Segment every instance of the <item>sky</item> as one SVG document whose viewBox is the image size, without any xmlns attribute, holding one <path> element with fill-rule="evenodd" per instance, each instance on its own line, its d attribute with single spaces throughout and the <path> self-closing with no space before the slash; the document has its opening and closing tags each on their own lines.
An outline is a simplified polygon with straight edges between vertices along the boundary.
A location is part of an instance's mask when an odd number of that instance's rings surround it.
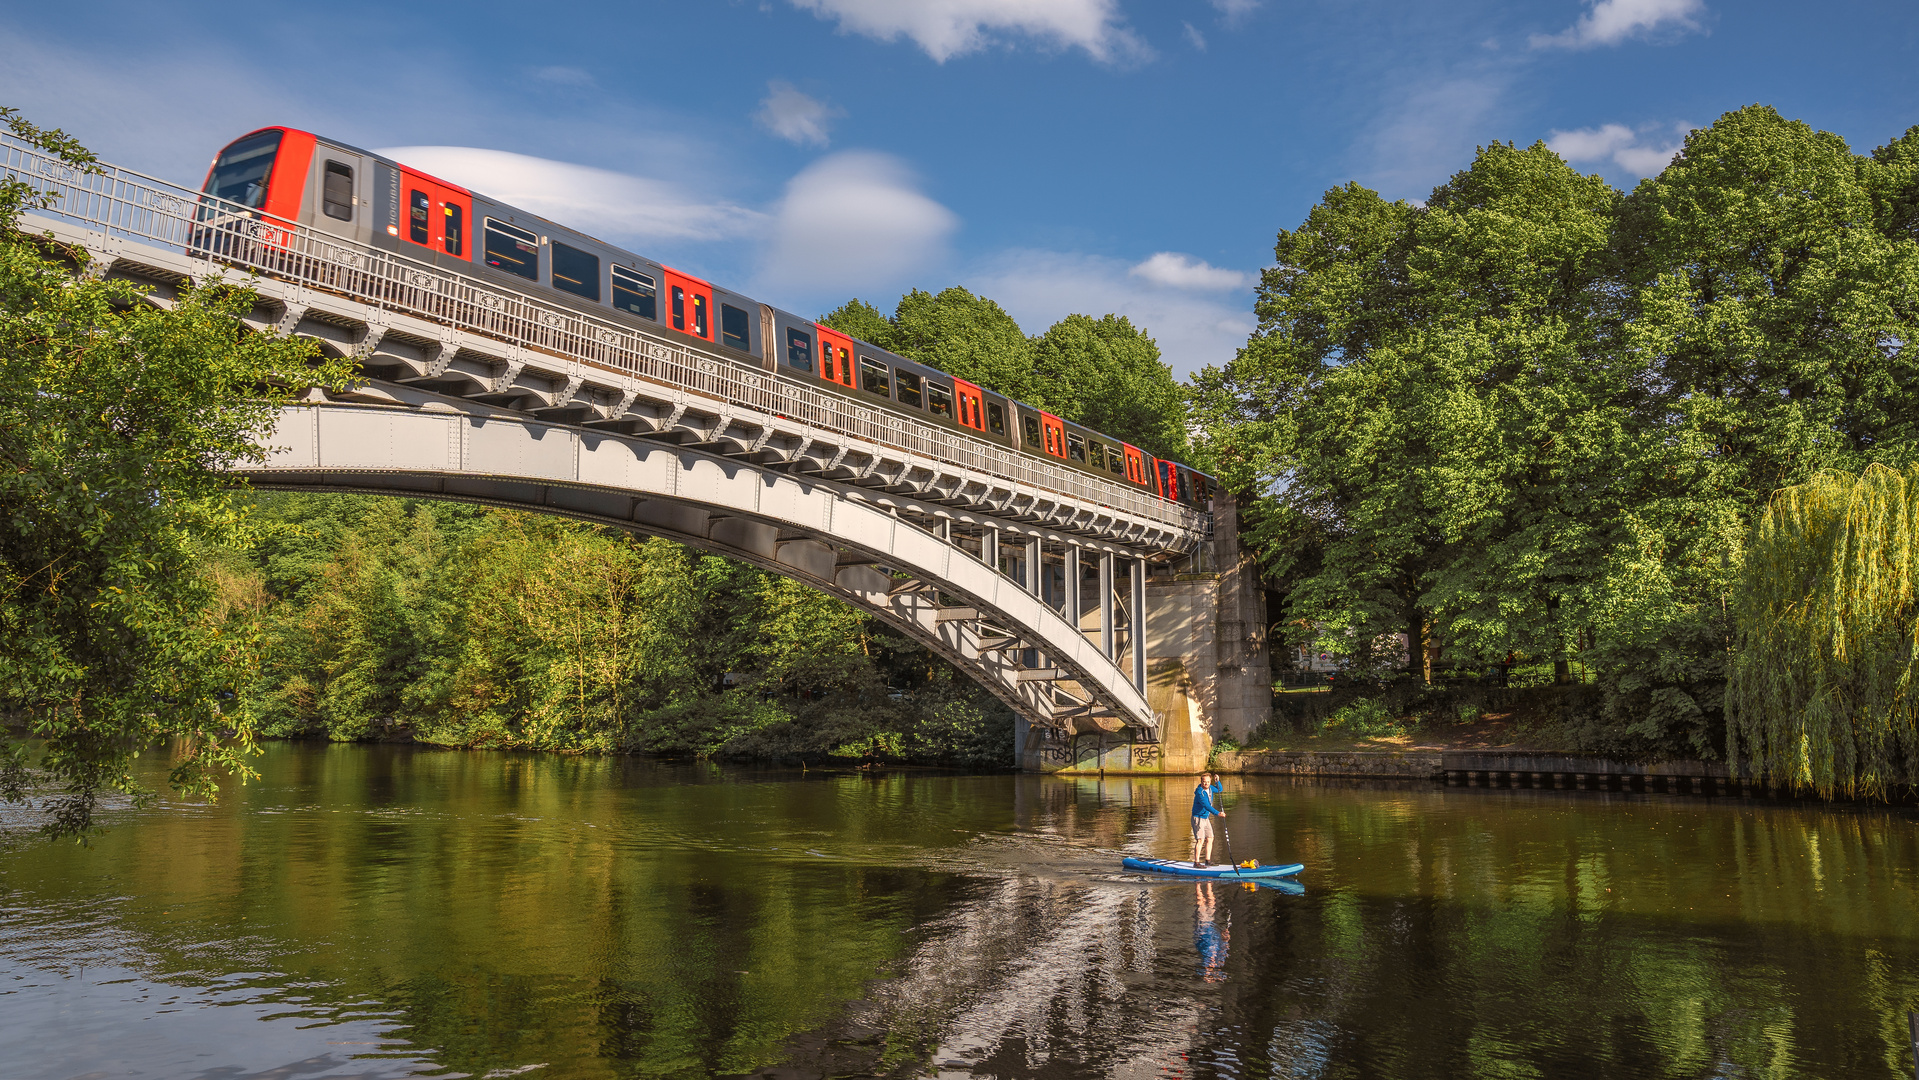
<svg viewBox="0 0 1919 1080">
<path fill-rule="evenodd" d="M 120 0 L 38 5 L 0 0 L 0 102 L 72 134 L 112 163 L 198 188 L 218 148 L 260 125 L 288 125 L 375 150 L 802 315 L 818 315 L 857 295 L 888 311 L 906 289 L 961 285 L 998 301 L 1033 335 L 1070 313 L 1125 315 L 1152 334 L 1177 374 L 1228 361 L 1254 327 L 1253 290 L 1279 230 L 1296 227 L 1328 188 L 1356 181 L 1389 197 L 1420 201 L 1490 142 L 1545 143 L 1624 190 L 1663 167 L 1689 131 L 1746 104 L 1765 103 L 1868 152 L 1919 122 L 1919 4 L 1702 0 L 826 0 L 704 0 L 698 3 L 270 3 L 199 11 Z"/>
</svg>

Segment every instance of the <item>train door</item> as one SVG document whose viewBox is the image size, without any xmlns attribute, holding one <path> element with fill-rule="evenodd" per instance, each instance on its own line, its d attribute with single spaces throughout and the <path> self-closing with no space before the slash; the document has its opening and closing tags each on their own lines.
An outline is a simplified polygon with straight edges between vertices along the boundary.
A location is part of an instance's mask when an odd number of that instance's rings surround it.
<svg viewBox="0 0 1919 1080">
<path fill-rule="evenodd" d="M 982 391 L 979 387 L 966 381 L 954 378 L 954 389 L 957 411 L 955 419 L 962 426 L 982 432 L 987 431 L 984 411 Z"/>
<path fill-rule="evenodd" d="M 310 196 L 302 205 L 300 221 L 330 233 L 364 241 L 370 238 L 373 205 L 371 160 L 356 152 L 317 141 L 306 186 Z"/>
<path fill-rule="evenodd" d="M 401 175 L 399 223 L 389 226 L 389 232 L 412 244 L 462 259 L 471 259 L 471 200 L 469 192 L 402 166 Z"/>
<path fill-rule="evenodd" d="M 1143 452 L 1129 444 L 1124 446 L 1125 460 L 1125 473 L 1127 480 L 1136 485 L 1144 487 L 1149 486 L 1147 477 Z"/>
<path fill-rule="evenodd" d="M 1180 487 L 1177 467 L 1175 463 L 1164 460 L 1158 460 L 1159 493 L 1163 498 L 1173 501 L 1178 501 Z"/>
<path fill-rule="evenodd" d="M 1059 418 L 1049 413 L 1040 412 L 1039 416 L 1043 439 L 1044 449 L 1047 454 L 1063 459 L 1067 457 L 1067 447 L 1065 435 L 1064 422 Z"/>
<path fill-rule="evenodd" d="M 823 381 L 835 383 L 847 389 L 853 389 L 856 385 L 854 367 L 854 346 L 851 338 L 829 328 L 816 325 L 820 341 L 820 376 Z"/>
<path fill-rule="evenodd" d="M 712 287 L 707 283 L 666 267 L 663 272 L 666 286 L 666 324 L 672 328 L 709 341 L 714 339 Z"/>
</svg>

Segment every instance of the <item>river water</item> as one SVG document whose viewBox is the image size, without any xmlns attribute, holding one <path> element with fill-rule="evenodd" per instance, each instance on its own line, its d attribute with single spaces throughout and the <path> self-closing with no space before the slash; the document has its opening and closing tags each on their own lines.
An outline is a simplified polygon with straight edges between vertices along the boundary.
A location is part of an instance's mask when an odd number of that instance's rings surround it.
<svg viewBox="0 0 1919 1080">
<path fill-rule="evenodd" d="M 119 813 L 91 847 L 39 842 L 20 810 L 0 820 L 0 1078 L 330 1078 L 435 1075 L 562 1077 L 926 1075 L 1032 1077 L 1911 1077 L 1905 1010 L 1919 1007 L 1919 820 L 1913 811 L 1679 796 L 1334 785 L 1255 777 L 1228 781 L 1229 835 L 1236 857 L 1307 863 L 1298 891 L 1146 881 L 1118 870 L 1121 853 L 1181 854 L 1192 782 L 770 770 L 376 746 L 277 744 L 260 761 L 262 777 L 213 806 L 174 801 Z"/>
</svg>

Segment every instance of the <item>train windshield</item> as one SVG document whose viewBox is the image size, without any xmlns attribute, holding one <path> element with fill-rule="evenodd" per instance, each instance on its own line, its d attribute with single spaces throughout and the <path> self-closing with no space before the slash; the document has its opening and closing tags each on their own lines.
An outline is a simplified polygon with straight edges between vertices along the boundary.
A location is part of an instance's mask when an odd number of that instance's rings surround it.
<svg viewBox="0 0 1919 1080">
<path fill-rule="evenodd" d="M 229 146 L 216 160 L 206 190 L 216 197 L 255 209 L 261 208 L 265 203 L 271 173 L 283 135 L 280 130 L 270 130 L 240 140 Z"/>
</svg>

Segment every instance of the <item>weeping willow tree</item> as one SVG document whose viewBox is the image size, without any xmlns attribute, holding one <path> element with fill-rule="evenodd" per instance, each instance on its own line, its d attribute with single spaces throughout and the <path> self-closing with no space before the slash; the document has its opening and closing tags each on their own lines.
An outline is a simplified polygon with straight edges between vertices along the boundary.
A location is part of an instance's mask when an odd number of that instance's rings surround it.
<svg viewBox="0 0 1919 1080">
<path fill-rule="evenodd" d="M 1919 780 L 1919 687 L 1914 686 L 1915 658 L 1919 656 L 1919 605 L 1914 598 L 1919 562 L 1919 464 L 1902 471 L 1874 464 L 1859 475 L 1830 471 L 1776 493 L 1755 531 L 1737 590 L 1736 631 L 1727 696 L 1731 758 L 1745 757 L 1756 771 L 1772 779 L 1819 790 L 1823 794 L 1884 795 L 1888 786 Z"/>
</svg>

